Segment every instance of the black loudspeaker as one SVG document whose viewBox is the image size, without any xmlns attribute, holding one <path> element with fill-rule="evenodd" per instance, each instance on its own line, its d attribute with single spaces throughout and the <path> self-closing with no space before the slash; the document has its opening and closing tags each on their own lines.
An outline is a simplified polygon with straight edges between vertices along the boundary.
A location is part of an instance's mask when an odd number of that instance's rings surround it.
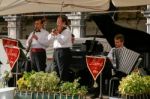
<svg viewBox="0 0 150 99">
<path fill-rule="evenodd" d="M 72 71 L 77 72 L 86 68 L 86 58 L 85 60 L 86 52 L 84 51 L 70 51 L 72 52 L 72 56 L 71 67 L 70 65 L 71 70 L 74 70 Z"/>
</svg>

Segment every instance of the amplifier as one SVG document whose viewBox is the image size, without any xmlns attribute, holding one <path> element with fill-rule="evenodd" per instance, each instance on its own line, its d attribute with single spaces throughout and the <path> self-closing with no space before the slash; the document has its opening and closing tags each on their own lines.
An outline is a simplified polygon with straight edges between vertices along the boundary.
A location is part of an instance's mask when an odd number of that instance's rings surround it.
<svg viewBox="0 0 150 99">
<path fill-rule="evenodd" d="M 84 51 L 71 51 L 72 53 L 72 59 L 70 69 L 74 71 L 75 72 L 77 72 L 86 68 L 86 58 L 85 60 L 86 52 Z"/>
</svg>

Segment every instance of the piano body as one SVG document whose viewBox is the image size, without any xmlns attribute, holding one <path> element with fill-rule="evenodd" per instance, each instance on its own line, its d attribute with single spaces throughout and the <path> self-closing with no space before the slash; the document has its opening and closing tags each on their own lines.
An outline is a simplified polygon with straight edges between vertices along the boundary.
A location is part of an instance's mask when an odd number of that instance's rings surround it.
<svg viewBox="0 0 150 99">
<path fill-rule="evenodd" d="M 111 46 L 112 48 L 114 45 L 114 36 L 119 33 L 123 34 L 125 38 L 125 46 L 129 49 L 134 51 L 140 53 L 141 57 L 142 57 L 142 61 L 140 65 L 145 71 L 146 69 L 147 74 L 149 74 L 150 76 L 150 45 L 149 47 L 150 41 L 150 36 L 148 33 L 141 31 L 124 27 L 121 26 L 116 24 L 115 23 L 112 19 L 110 15 L 106 14 L 102 14 L 98 15 L 92 15 L 91 18 L 96 24 L 100 30 L 103 34 L 106 39 Z M 92 55 L 96 55 L 93 49 L 92 52 L 89 53 L 88 51 L 90 48 L 91 44 L 93 44 L 93 43 L 92 39 L 91 41 L 87 41 L 85 42 L 86 48 L 86 52 L 83 51 L 79 52 L 72 52 L 74 53 L 72 57 L 73 57 L 72 64 L 77 63 L 78 68 L 81 68 L 79 69 L 78 70 L 77 77 L 82 77 L 81 82 L 83 85 L 87 85 L 90 87 L 92 84 L 92 77 L 87 68 L 84 68 L 86 64 L 84 60 L 85 60 L 85 56 L 90 54 Z M 106 79 L 110 79 L 111 75 L 110 77 L 111 70 L 105 69 L 103 71 L 105 70 L 105 72 L 103 72 L 103 75 L 107 75 Z M 111 65 L 110 61 L 107 61 L 105 65 L 109 66 Z M 73 66 L 73 69 L 77 67 L 75 66 Z M 81 69 L 82 65 L 84 67 Z M 96 47 L 95 44 L 94 47 Z M 94 42 L 96 42 L 95 40 Z M 82 59 L 82 63 L 81 61 Z M 105 77 L 104 78 L 105 80 Z"/>
<path fill-rule="evenodd" d="M 144 70 L 147 70 L 148 75 L 150 71 L 150 45 L 149 47 L 150 41 L 150 35 L 148 33 L 141 31 L 137 30 L 124 27 L 121 26 L 116 24 L 115 23 L 112 19 L 110 15 L 106 14 L 102 14 L 100 15 L 95 15 L 91 16 L 91 17 L 94 21 L 98 27 L 101 31 L 108 42 L 113 48 L 114 44 L 114 36 L 119 33 L 123 34 L 125 38 L 125 45 L 127 48 L 139 53 L 140 53 L 143 61 L 142 62 L 140 65 L 142 65 L 140 66 L 146 69 Z"/>
</svg>

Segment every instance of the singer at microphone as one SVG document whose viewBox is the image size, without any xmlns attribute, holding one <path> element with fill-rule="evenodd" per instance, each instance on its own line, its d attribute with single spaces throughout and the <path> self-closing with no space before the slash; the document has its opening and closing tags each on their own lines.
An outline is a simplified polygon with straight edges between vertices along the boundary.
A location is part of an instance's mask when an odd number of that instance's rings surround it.
<svg viewBox="0 0 150 99">
<path fill-rule="evenodd" d="M 26 46 L 28 49 L 29 51 L 30 49 L 31 60 L 31 64 L 32 70 L 37 71 L 44 71 L 46 66 L 46 49 L 49 45 L 48 36 L 49 32 L 44 29 L 43 28 L 43 22 L 41 18 L 36 18 L 35 20 L 34 27 L 34 31 L 31 33 L 30 34 L 26 42 Z"/>
</svg>

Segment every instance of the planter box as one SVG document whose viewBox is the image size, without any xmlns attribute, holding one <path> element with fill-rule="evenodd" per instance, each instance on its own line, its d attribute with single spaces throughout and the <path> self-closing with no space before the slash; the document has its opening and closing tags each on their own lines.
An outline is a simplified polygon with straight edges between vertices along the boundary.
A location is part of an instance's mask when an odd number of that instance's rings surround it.
<svg viewBox="0 0 150 99">
<path fill-rule="evenodd" d="M 57 94 L 55 99 L 83 99 L 83 96 L 75 95 L 71 95 L 73 96 L 69 95 Z"/>
<path fill-rule="evenodd" d="M 16 93 L 15 95 L 15 99 L 34 99 L 33 96 L 33 94 L 29 93 L 25 93 L 19 92 L 21 93 Z"/>
<path fill-rule="evenodd" d="M 29 91 L 31 92 L 27 91 L 18 91 L 17 93 L 16 91 L 15 98 L 16 99 L 82 99 L 85 97 L 83 96 L 75 95 L 73 96 L 60 94 L 58 93 L 54 94 L 56 93 L 53 94 L 45 92 L 33 92 Z"/>
<path fill-rule="evenodd" d="M 22 92 L 18 91 L 20 92 L 16 92 L 15 99 L 55 99 L 54 96 L 54 94 L 52 94 L 45 92 L 30 92 L 32 91 L 28 92 L 30 91 Z"/>
</svg>

